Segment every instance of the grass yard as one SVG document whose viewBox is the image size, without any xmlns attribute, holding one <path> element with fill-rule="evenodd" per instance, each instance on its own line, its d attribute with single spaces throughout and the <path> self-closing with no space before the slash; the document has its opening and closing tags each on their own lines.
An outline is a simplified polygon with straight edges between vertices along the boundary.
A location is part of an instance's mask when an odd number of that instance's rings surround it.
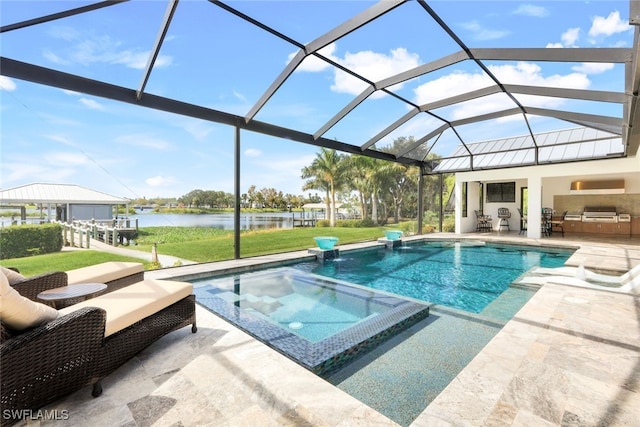
<svg viewBox="0 0 640 427">
<path fill-rule="evenodd" d="M 169 255 L 197 262 L 207 262 L 234 259 L 234 239 L 232 231 L 203 227 L 149 227 L 140 229 L 140 235 L 135 246 L 127 247 L 148 254 L 155 242 L 159 254 Z M 356 228 L 310 228 L 305 228 L 246 231 L 241 233 L 241 258 L 299 250 L 315 247 L 314 236 L 334 236 L 339 238 L 338 246 L 342 244 L 376 240 L 384 235 L 384 227 Z M 152 264 L 140 259 L 92 250 L 76 250 L 28 257 L 1 260 L 1 265 L 8 267 L 16 267 L 26 276 L 53 271 L 65 271 L 107 261 L 125 261 L 144 262 L 146 269 L 153 268 Z"/>
</svg>

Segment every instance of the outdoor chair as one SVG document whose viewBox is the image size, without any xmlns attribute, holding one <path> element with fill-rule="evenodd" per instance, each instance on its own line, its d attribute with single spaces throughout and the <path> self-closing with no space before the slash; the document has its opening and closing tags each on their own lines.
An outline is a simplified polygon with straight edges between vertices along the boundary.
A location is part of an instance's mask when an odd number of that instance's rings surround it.
<svg viewBox="0 0 640 427">
<path fill-rule="evenodd" d="M 561 219 L 557 220 L 552 219 L 550 222 L 551 228 L 551 233 L 555 227 L 558 230 L 559 228 L 564 238 L 564 220 L 567 213 L 567 211 L 564 211 L 561 217 Z"/>
<path fill-rule="evenodd" d="M 108 293 L 140 281 L 144 279 L 144 268 L 142 263 L 128 262 L 105 262 L 91 266 L 62 272 L 50 272 L 28 277 L 16 276 L 12 285 L 21 295 L 38 302 L 54 307 L 53 303 L 38 300 L 37 295 L 42 292 L 50 289 L 62 287 L 71 284 L 88 283 L 92 282 L 105 283 L 108 287 L 101 294 Z M 57 309 L 79 302 L 83 299 L 69 299 L 55 305 Z"/>
<path fill-rule="evenodd" d="M 508 231 L 510 231 L 509 223 L 509 219 L 511 216 L 511 214 L 508 208 L 500 208 L 498 209 L 498 213 L 499 223 L 498 230 L 501 230 L 502 227 L 506 226 Z"/>
<path fill-rule="evenodd" d="M 490 232 L 492 229 L 492 219 L 490 215 L 485 215 L 481 213 L 477 210 L 475 210 L 476 220 L 476 232 Z"/>
<path fill-rule="evenodd" d="M 553 208 L 542 208 L 541 223 L 541 236 L 551 236 L 551 223 L 553 212 Z"/>
<path fill-rule="evenodd" d="M 18 421 L 21 415 L 40 408 L 88 385 L 92 385 L 92 395 L 97 398 L 102 392 L 101 380 L 165 334 L 189 325 L 196 332 L 195 300 L 190 283 L 165 280 L 144 280 L 62 309 L 58 310 L 22 295 L 10 284 L 3 271 L 0 271 L 0 287 L 3 303 L 0 307 L 0 362 L 2 366 L 2 380 L 0 384 L 0 426 L 10 425 Z M 56 286 L 66 281 L 66 274 L 58 272 L 43 276 L 57 278 Z"/>
</svg>

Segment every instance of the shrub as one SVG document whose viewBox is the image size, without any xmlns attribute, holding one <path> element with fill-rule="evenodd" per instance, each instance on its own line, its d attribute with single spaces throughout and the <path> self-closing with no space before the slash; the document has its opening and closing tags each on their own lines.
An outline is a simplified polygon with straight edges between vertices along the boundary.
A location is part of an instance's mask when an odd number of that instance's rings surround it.
<svg viewBox="0 0 640 427">
<path fill-rule="evenodd" d="M 455 220 L 451 219 L 445 219 L 443 222 L 443 232 L 455 232 Z"/>
<path fill-rule="evenodd" d="M 316 223 L 316 227 L 320 228 L 325 227 L 330 227 L 330 221 L 325 219 L 321 220 L 318 220 Z"/>
<path fill-rule="evenodd" d="M 0 230 L 0 259 L 15 258 L 25 257 L 61 251 L 63 244 L 62 227 L 58 224 L 45 224 L 41 225 L 24 225 L 5 227 Z"/>
</svg>

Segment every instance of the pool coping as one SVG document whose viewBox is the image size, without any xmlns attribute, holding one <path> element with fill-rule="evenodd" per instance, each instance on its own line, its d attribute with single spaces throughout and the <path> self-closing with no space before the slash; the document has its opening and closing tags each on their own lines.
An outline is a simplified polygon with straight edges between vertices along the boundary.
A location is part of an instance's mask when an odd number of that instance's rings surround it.
<svg viewBox="0 0 640 427">
<path fill-rule="evenodd" d="M 291 268 L 284 267 L 280 269 L 269 270 L 267 274 L 291 272 L 300 276 L 311 277 L 323 283 L 315 286 L 332 289 L 339 293 L 358 299 L 374 299 L 376 303 L 390 308 L 389 310 L 372 317 L 363 320 L 355 325 L 317 342 L 311 342 L 282 327 L 238 307 L 230 301 L 210 293 L 211 285 L 193 288 L 196 299 L 200 305 L 309 370 L 318 375 L 327 375 L 349 363 L 360 355 L 429 316 L 430 304 L 413 300 L 388 293 L 346 282 L 296 270 Z"/>
</svg>

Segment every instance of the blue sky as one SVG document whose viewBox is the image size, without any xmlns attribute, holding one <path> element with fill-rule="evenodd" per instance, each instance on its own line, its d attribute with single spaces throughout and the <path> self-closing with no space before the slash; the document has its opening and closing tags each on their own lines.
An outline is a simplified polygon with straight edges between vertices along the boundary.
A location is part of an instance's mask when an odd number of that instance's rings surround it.
<svg viewBox="0 0 640 427">
<path fill-rule="evenodd" d="M 194 189 L 233 191 L 234 128 L 25 82 L 0 76 L 0 177 L 2 189 L 38 182 L 78 184 L 121 197 L 178 197 Z M 245 116 L 278 75 L 297 48 L 255 28 L 205 1 L 186 0 L 180 3 L 146 88 L 147 92 Z M 166 1 L 134 1 L 77 16 L 0 34 L 0 50 L 3 56 L 131 88 L 137 88 L 166 7 Z M 556 1 L 550 2 L 488 1 L 438 1 L 428 3 L 469 47 L 630 47 L 634 35 L 628 23 L 629 2 L 607 1 Z M 322 54 L 376 81 L 460 50 L 414 2 L 401 8 L 323 48 Z M 255 119 L 313 134 L 363 89 L 362 83 L 319 61 L 308 58 L 257 115 Z M 310 164 L 318 148 L 242 131 L 242 189 L 272 187 L 290 194 L 302 194 L 301 168 Z M 232 6 L 296 40 L 306 44 L 373 4 L 369 1 L 251 1 L 229 2 Z M 620 64 L 488 63 L 492 72 L 509 83 L 618 91 L 624 90 Z M 393 91 L 419 104 L 487 86 L 487 80 L 469 60 L 394 87 Z M 387 96 L 371 96 L 348 117 L 323 136 L 362 144 L 406 112 L 406 106 Z M 0 18 L 3 26 L 88 3 L 69 1 L 1 1 Z M 470 141 L 525 134 L 527 129 L 518 121 L 506 118 L 463 128 L 460 135 Z M 537 97 L 524 98 L 527 105 L 616 116 L 621 116 L 621 107 Z M 437 111 L 451 121 L 502 107 L 506 99 L 498 95 Z M 379 143 L 389 145 L 397 136 L 422 136 L 440 125 L 422 114 Z M 558 126 L 552 119 L 532 119 L 533 131 L 544 131 Z M 445 134 L 438 146 L 444 156 L 459 142 Z"/>
</svg>

